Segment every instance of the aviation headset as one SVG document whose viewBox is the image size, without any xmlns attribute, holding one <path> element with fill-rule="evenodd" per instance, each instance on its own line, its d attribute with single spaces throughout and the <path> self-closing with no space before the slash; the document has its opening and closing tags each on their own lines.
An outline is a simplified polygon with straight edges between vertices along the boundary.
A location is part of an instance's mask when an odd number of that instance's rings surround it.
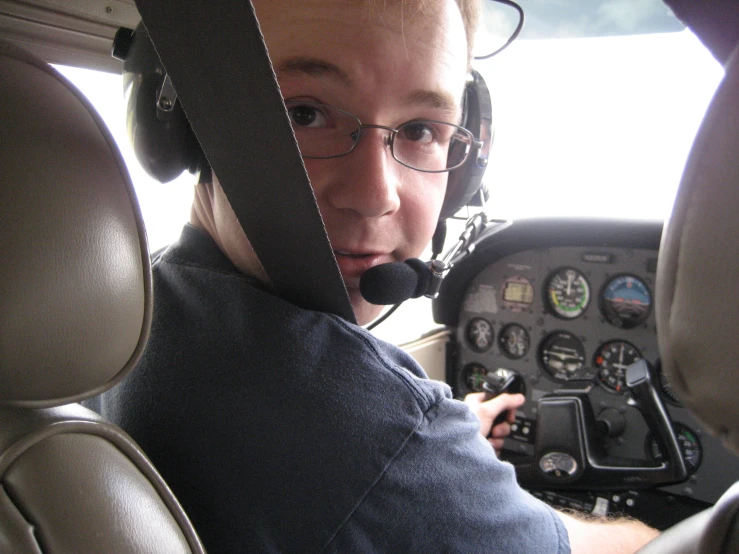
<svg viewBox="0 0 739 554">
<path fill-rule="evenodd" d="M 127 98 L 127 130 L 136 155 L 145 171 L 160 182 L 168 182 L 179 176 L 185 169 L 193 173 L 209 169 L 205 156 L 192 130 L 180 103 L 163 96 L 162 89 L 172 84 L 165 82 L 166 72 L 142 23 L 133 31 L 123 28 L 116 34 L 113 47 L 113 56 L 124 61 L 123 83 Z M 450 172 L 446 195 L 441 209 L 440 222 L 453 215 L 464 206 L 481 206 L 489 194 L 482 181 L 488 161 L 489 150 L 493 139 L 492 110 L 489 92 L 482 76 L 473 70 L 465 89 L 462 126 L 471 131 L 477 140 L 482 141 L 482 147 L 473 150 L 465 163 Z"/>
</svg>

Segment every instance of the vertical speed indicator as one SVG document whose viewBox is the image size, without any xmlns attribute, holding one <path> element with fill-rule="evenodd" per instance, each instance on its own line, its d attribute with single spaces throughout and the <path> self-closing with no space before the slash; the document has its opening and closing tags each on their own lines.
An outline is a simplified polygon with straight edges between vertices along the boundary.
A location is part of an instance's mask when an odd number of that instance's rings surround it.
<svg viewBox="0 0 739 554">
<path fill-rule="evenodd" d="M 563 319 L 574 319 L 580 316 L 589 305 L 591 297 L 590 287 L 586 278 L 580 271 L 570 267 L 563 267 L 553 272 L 547 280 L 546 295 L 549 306 L 553 314 Z"/>
<path fill-rule="evenodd" d="M 625 377 L 628 366 L 634 363 L 642 358 L 642 354 L 635 346 L 628 342 L 620 340 L 616 340 L 604 344 L 597 350 L 594 360 L 594 366 L 597 371 L 597 379 L 606 390 L 613 393 L 619 394 L 623 392 L 625 385 Z"/>
</svg>

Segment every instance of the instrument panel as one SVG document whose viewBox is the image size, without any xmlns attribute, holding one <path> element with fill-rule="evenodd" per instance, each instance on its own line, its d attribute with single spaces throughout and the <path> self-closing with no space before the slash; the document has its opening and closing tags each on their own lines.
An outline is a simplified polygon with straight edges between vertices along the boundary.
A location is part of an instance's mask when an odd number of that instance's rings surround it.
<svg viewBox="0 0 739 554">
<path fill-rule="evenodd" d="M 604 392 L 617 397 L 624 393 L 625 367 L 643 357 L 653 363 L 658 359 L 656 330 L 652 309 L 656 253 L 648 250 L 618 249 L 601 249 L 596 251 L 580 247 L 559 247 L 530 250 L 513 254 L 487 267 L 470 282 L 462 307 L 458 329 L 462 365 L 454 384 L 460 395 L 482 391 L 481 382 L 487 370 L 504 367 L 522 372 L 543 394 L 570 380 L 592 380 Z"/>
<path fill-rule="evenodd" d="M 685 500 L 697 510 L 715 502 L 739 476 L 739 460 L 703 429 L 699 421 L 678 402 L 659 366 L 659 354 L 653 302 L 661 225 L 596 222 L 571 222 L 535 221 L 514 226 L 502 225 L 480 241 L 475 252 L 457 270 L 434 306 L 435 319 L 454 328 L 454 343 L 447 370 L 447 381 L 459 399 L 470 392 L 480 392 L 487 373 L 502 368 L 519 372 L 525 380 L 527 401 L 518 413 L 501 457 L 516 465 L 533 456 L 538 428 L 537 403 L 542 397 L 569 386 L 586 386 L 607 456 L 651 463 L 661 460 L 662 452 L 624 381 L 627 366 L 643 358 L 653 367 L 654 383 L 672 424 L 689 475 L 684 482 L 654 489 L 676 505 Z M 554 494 L 553 503 L 594 508 L 601 491 L 579 491 L 572 503 L 561 501 L 568 491 L 544 491 L 542 481 L 527 482 L 519 476 L 523 486 L 536 490 L 539 497 Z M 650 492 L 625 490 L 605 493 L 606 502 L 628 499 L 631 505 L 649 503 Z"/>
</svg>

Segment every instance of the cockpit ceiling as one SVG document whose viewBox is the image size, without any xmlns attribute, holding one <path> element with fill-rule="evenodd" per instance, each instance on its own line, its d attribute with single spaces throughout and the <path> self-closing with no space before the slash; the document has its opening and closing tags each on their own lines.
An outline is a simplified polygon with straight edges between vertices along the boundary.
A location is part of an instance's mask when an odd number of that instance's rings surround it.
<svg viewBox="0 0 739 554">
<path fill-rule="evenodd" d="M 119 27 L 135 28 L 140 19 L 134 0 L 0 0 L 0 38 L 9 40 L 32 52 L 49 62 L 120 73 L 122 63 L 110 57 L 112 39 Z M 733 7 L 734 0 L 715 0 L 710 3 L 696 3 L 689 0 L 664 0 L 668 7 L 693 29 L 719 59 L 723 63 L 736 42 L 737 35 L 736 30 L 737 16 Z M 538 7 L 550 5 L 539 0 L 520 0 L 530 18 L 536 19 Z M 566 12 L 558 13 L 557 18 L 568 17 Z M 547 12 L 541 16 L 546 19 L 552 15 Z M 536 27 L 532 22 L 529 27 Z"/>
<path fill-rule="evenodd" d="M 133 0 L 35 0 L 31 1 L 13 0 L 0 0 L 0 38 L 8 40 L 52 63 L 84 67 L 112 72 L 121 72 L 122 63 L 111 57 L 112 40 L 118 28 L 123 26 L 133 28 L 139 23 L 140 17 Z"/>
</svg>

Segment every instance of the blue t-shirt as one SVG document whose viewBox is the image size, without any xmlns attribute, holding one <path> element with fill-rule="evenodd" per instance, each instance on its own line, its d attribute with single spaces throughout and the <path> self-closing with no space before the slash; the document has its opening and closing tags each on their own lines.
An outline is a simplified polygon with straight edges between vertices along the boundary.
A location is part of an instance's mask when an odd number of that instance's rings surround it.
<svg viewBox="0 0 739 554">
<path fill-rule="evenodd" d="M 446 384 L 430 380 L 408 354 L 338 317 L 299 308 L 266 291 L 259 283 L 239 273 L 208 236 L 187 225 L 178 241 L 154 264 L 154 317 L 150 339 L 139 367 L 120 384 L 88 404 L 134 436 L 182 503 L 209 553 L 280 552 L 454 552 L 569 553 L 568 535 L 560 519 L 550 508 L 518 487 L 512 466 L 497 459 L 491 446 L 479 433 L 479 422 L 463 403 L 453 399 Z"/>
</svg>

